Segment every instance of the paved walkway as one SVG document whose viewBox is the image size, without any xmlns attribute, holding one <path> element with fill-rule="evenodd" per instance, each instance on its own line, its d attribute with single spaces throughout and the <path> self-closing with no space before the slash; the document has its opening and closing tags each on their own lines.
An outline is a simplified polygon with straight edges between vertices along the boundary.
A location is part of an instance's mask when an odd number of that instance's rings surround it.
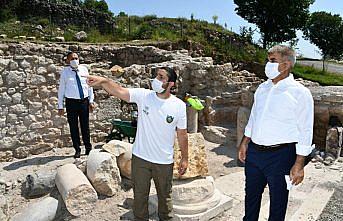
<svg viewBox="0 0 343 221">
<path fill-rule="evenodd" d="M 337 73 L 339 74 L 343 74 L 343 64 L 337 64 L 333 63 L 325 62 L 325 69 L 329 72 Z M 301 60 L 297 61 L 298 64 L 306 66 L 311 66 L 317 69 L 322 70 L 322 61 L 312 61 L 304 60 Z"/>
<path fill-rule="evenodd" d="M 335 191 L 340 185 L 343 175 L 343 163 L 337 163 L 333 167 L 321 165 L 317 166 L 322 168 L 317 169 L 315 164 L 311 163 L 305 167 L 305 178 L 302 184 L 294 188 L 290 192 L 290 197 L 286 220 L 289 221 L 300 221 L 304 220 L 308 221 L 312 220 L 314 221 L 318 219 Z M 221 221 L 227 220 L 234 221 L 242 220 L 244 209 L 244 181 L 245 177 L 243 172 L 239 172 L 220 177 L 215 181 L 217 188 L 234 199 L 234 203 L 233 208 L 214 220 Z M 268 188 L 266 188 L 263 198 L 259 221 L 263 221 L 268 219 L 269 209 L 269 199 Z M 336 220 L 334 219 L 325 219 L 328 220 Z"/>
</svg>

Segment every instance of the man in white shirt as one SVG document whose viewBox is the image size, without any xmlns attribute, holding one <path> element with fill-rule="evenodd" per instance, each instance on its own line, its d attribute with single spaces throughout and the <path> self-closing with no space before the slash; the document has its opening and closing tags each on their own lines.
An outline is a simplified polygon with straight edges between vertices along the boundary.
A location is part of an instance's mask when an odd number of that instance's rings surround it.
<svg viewBox="0 0 343 221">
<path fill-rule="evenodd" d="M 61 72 L 60 77 L 60 83 L 58 93 L 58 112 L 61 117 L 64 113 L 64 107 L 63 102 L 65 97 L 67 117 L 71 135 L 73 146 L 75 150 L 74 158 L 79 158 L 81 153 L 80 144 L 81 146 L 79 131 L 79 119 L 80 121 L 81 130 L 83 142 L 86 150 L 85 154 L 88 155 L 92 147 L 90 140 L 89 119 L 89 112 L 94 110 L 94 104 L 93 102 L 94 98 L 93 89 L 87 83 L 88 70 L 85 66 L 79 65 L 79 59 L 77 54 L 73 52 L 68 52 L 66 61 L 68 66 L 64 68 Z"/>
<path fill-rule="evenodd" d="M 239 147 L 238 156 L 239 160 L 245 163 L 245 170 L 246 182 L 245 189 L 246 193 L 245 200 L 245 212 L 244 221 L 258 221 L 262 194 L 266 185 L 268 184 L 270 196 L 270 208 L 269 221 L 281 221 L 285 219 L 288 200 L 288 192 L 285 175 L 289 175 L 293 185 L 297 185 L 302 182 L 304 175 L 304 165 L 305 157 L 311 153 L 312 149 L 311 145 L 312 141 L 314 114 L 313 98 L 309 90 L 299 83 L 294 80 L 293 76 L 290 72 L 294 66 L 296 57 L 294 50 L 286 46 L 278 45 L 271 48 L 268 52 L 268 62 L 266 65 L 265 70 L 268 80 L 260 85 L 256 91 L 254 97 L 254 102 L 248 123 L 246 127 L 243 139 Z"/>
<path fill-rule="evenodd" d="M 158 198 L 158 215 L 161 220 L 171 220 L 173 216 L 172 213 L 172 201 L 171 196 L 173 172 L 173 148 L 176 133 L 181 151 L 182 158 L 180 163 L 179 172 L 180 175 L 184 174 L 188 166 L 188 143 L 186 115 L 186 106 L 184 102 L 170 93 L 176 82 L 177 76 L 174 70 L 170 68 L 159 68 L 156 72 L 156 78 L 153 79 L 151 84 L 153 90 L 149 90 L 141 88 L 125 88 L 108 79 L 95 76 L 89 76 L 88 81 L 91 86 L 102 86 L 108 93 L 121 99 L 127 102 L 133 102 L 137 104 L 138 108 L 138 126 L 135 141 L 133 146 L 132 167 L 132 176 L 134 195 L 134 200 L 133 209 L 135 220 L 142 221 L 148 220 L 148 203 L 151 179 L 153 179 L 156 187 Z"/>
</svg>

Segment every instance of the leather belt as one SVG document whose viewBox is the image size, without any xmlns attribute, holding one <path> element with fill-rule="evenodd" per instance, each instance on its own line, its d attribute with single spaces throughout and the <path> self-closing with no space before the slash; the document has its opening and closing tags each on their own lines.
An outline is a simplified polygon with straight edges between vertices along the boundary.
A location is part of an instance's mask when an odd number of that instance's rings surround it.
<svg viewBox="0 0 343 221">
<path fill-rule="evenodd" d="M 73 102 L 83 103 L 87 101 L 88 101 L 88 97 L 81 99 L 67 98 L 65 99 L 70 101 Z"/>
<path fill-rule="evenodd" d="M 288 145 L 295 145 L 296 143 L 297 142 L 290 143 L 286 143 L 271 145 L 268 146 L 262 145 L 257 144 L 251 141 L 251 142 L 256 150 L 261 151 L 276 151 L 284 147 L 288 147 Z"/>
</svg>

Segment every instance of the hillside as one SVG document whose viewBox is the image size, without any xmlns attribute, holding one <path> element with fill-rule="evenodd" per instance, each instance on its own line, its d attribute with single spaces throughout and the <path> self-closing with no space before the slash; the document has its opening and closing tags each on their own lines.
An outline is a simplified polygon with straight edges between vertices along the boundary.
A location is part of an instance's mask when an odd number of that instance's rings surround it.
<svg viewBox="0 0 343 221">
<path fill-rule="evenodd" d="M 34 37 L 29 39 L 40 41 L 82 41 L 92 43 L 100 43 L 123 42 L 135 40 L 155 41 L 171 41 L 176 49 L 184 48 L 192 51 L 195 56 L 212 56 L 215 62 L 220 64 L 228 62 L 238 63 L 243 62 L 264 62 L 265 56 L 265 51 L 252 43 L 249 31 L 245 30 L 240 34 L 234 33 L 217 24 L 213 24 L 208 22 L 195 19 L 177 18 L 159 18 L 154 15 L 148 15 L 143 17 L 135 16 L 129 16 L 122 12 L 115 16 L 105 7 L 101 10 L 94 6 L 85 6 L 86 2 L 96 2 L 96 0 L 80 2 L 82 1 L 58 0 L 49 2 L 37 0 L 18 0 L 14 1 L 5 1 L 5 7 L 0 10 L 0 34 L 2 38 L 11 39 L 19 39 L 19 36 Z M 79 39 L 75 39 L 75 34 L 80 31 L 85 31 L 87 34 L 87 38 Z M 75 17 L 71 14 L 76 12 L 78 13 Z"/>
</svg>

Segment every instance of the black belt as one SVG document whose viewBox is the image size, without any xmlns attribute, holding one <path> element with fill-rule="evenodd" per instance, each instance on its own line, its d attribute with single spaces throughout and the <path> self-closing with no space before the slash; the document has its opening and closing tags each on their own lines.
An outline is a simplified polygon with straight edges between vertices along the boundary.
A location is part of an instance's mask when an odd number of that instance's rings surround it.
<svg viewBox="0 0 343 221">
<path fill-rule="evenodd" d="M 88 97 L 81 99 L 67 98 L 65 99 L 72 102 L 74 102 L 83 103 L 87 101 L 88 101 Z"/>
<path fill-rule="evenodd" d="M 251 142 L 256 150 L 261 151 L 276 151 L 284 147 L 287 147 L 289 145 L 294 145 L 297 143 L 295 142 L 290 143 L 286 143 L 271 145 L 267 146 L 263 145 L 260 145 L 255 143 L 251 141 Z"/>
</svg>

